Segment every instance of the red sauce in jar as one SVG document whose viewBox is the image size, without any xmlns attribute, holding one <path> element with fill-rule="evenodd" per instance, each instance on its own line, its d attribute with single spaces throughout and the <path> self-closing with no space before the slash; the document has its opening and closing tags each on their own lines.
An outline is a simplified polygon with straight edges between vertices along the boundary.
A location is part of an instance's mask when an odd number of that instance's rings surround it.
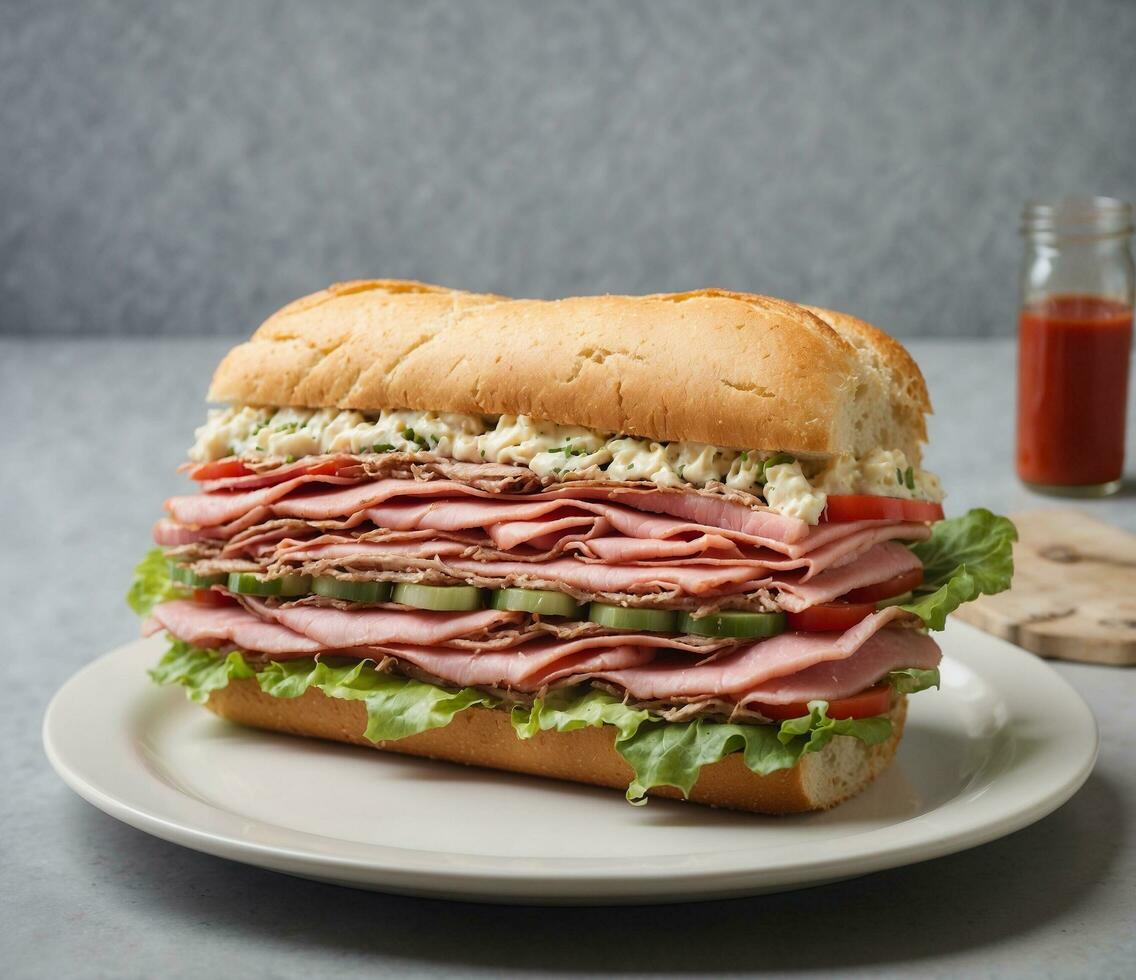
<svg viewBox="0 0 1136 980">
<path fill-rule="evenodd" d="M 1017 464 L 1019 478 L 1028 483 L 1053 486 L 1101 485 L 1120 478 L 1123 468 L 1127 385 L 1133 321 L 1133 308 L 1117 301 L 1093 296 L 1058 295 L 1020 310 L 1018 381 Z"/>
</svg>

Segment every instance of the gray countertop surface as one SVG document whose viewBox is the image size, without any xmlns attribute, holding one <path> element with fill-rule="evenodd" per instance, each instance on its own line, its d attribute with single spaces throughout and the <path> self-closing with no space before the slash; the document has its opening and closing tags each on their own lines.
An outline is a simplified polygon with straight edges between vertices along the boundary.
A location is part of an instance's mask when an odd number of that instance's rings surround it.
<svg viewBox="0 0 1136 980">
<path fill-rule="evenodd" d="M 202 398 L 211 369 L 230 341 L 212 340 L 0 341 L 0 407 L 16 452 L 6 453 L 1 493 L 7 557 L 1 564 L 5 674 L 0 722 L 7 780 L 0 801 L 0 973 L 10 977 L 464 975 L 549 973 L 951 976 L 1123 976 L 1136 963 L 1136 743 L 1136 671 L 1056 663 L 1093 708 L 1102 729 L 1102 754 L 1093 776 L 1068 804 L 1028 829 L 962 854 L 824 887 L 757 898 L 666 907 L 579 909 L 489 907 L 385 896 L 294 879 L 186 850 L 122 825 L 79 799 L 52 773 L 39 742 L 43 712 L 53 692 L 84 663 L 137 635 L 137 624 L 121 597 L 162 499 L 185 486 L 175 469 L 203 412 Z M 1051 503 L 1019 488 L 1012 471 L 1013 346 L 1005 341 L 921 341 L 909 345 L 926 373 L 938 414 L 933 417 L 928 465 L 943 476 L 952 513 L 980 503 L 1005 512 Z M 1080 505 L 1099 518 L 1136 530 L 1136 499 L 1130 482 L 1121 497 Z"/>
</svg>

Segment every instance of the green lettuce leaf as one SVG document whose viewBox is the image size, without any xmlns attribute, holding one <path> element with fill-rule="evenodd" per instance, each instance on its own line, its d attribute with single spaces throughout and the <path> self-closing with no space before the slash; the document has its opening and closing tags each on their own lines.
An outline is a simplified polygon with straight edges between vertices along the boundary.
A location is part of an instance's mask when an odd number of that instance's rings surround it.
<svg viewBox="0 0 1136 980">
<path fill-rule="evenodd" d="M 126 601 L 132 610 L 140 616 L 148 616 L 153 606 L 170 599 L 184 596 L 185 592 L 176 586 L 170 579 L 168 560 L 160 548 L 152 548 L 134 568 L 133 578 L 126 597 Z"/>
<path fill-rule="evenodd" d="M 475 705 L 493 706 L 494 701 L 489 695 L 467 688 L 455 691 L 377 671 L 372 662 L 334 658 L 319 661 L 309 658 L 271 663 L 255 671 L 238 651 L 223 657 L 215 652 L 194 647 L 176 640 L 150 675 L 159 684 L 181 684 L 192 701 L 206 702 L 211 692 L 225 687 L 230 681 L 255 677 L 264 692 L 275 697 L 294 699 L 313 687 L 334 698 L 364 701 L 369 722 L 364 734 L 371 741 L 392 741 L 448 724 L 458 712 Z"/>
<path fill-rule="evenodd" d="M 979 508 L 957 517 L 941 521 L 932 526 L 931 538 L 910 546 L 923 563 L 925 579 L 921 590 L 929 592 L 900 607 L 919 616 L 931 630 L 944 629 L 947 615 L 963 604 L 981 595 L 997 593 L 1009 588 L 1013 572 L 1012 544 L 1017 540 L 1017 532 L 1012 522 L 985 509 Z"/>
<path fill-rule="evenodd" d="M 653 717 L 648 711 L 631 707 L 603 690 L 564 687 L 527 706 L 515 706 L 510 717 L 518 738 L 526 739 L 543 730 L 565 731 L 610 725 L 616 729 L 615 747 L 636 774 L 628 792 L 629 801 L 643 803 L 648 789 L 662 785 L 675 786 L 688 795 L 697 780 L 701 767 L 715 762 L 732 753 L 741 752 L 749 769 L 761 775 L 794 766 L 805 752 L 819 751 L 836 735 L 852 735 L 871 745 L 889 738 L 892 724 L 886 717 L 835 720 L 827 716 L 827 701 L 810 702 L 808 715 L 783 722 L 780 726 L 723 723 L 700 719 L 684 722 L 666 722 Z M 913 691 L 937 683 L 938 671 L 894 671 L 891 681 Z"/>
<path fill-rule="evenodd" d="M 312 687 L 318 689 L 329 697 L 364 701 L 369 721 L 364 736 L 374 742 L 396 740 L 449 724 L 459 712 L 476 705 L 491 707 L 496 702 L 489 695 L 469 688 L 452 690 L 376 670 L 371 662 L 329 658 L 316 661 L 310 658 L 282 662 L 271 662 L 256 675 L 263 692 L 276 697 L 291 698 L 299 696 Z"/>
<path fill-rule="evenodd" d="M 170 648 L 155 668 L 149 671 L 151 678 L 158 684 L 179 684 L 185 687 L 188 699 L 204 704 L 212 691 L 226 687 L 231 680 L 250 678 L 256 674 L 239 652 L 234 651 L 223 657 L 215 652 L 197 648 L 178 640 L 173 640 Z"/>
<path fill-rule="evenodd" d="M 610 725 L 617 729 L 619 738 L 630 738 L 642 724 L 650 720 L 650 712 L 628 706 L 608 692 L 598 689 L 563 688 L 551 692 L 543 698 L 537 698 L 531 706 L 517 705 L 512 709 L 511 720 L 515 732 L 521 740 L 529 739 L 539 731 L 553 730 L 565 732 L 587 727 Z"/>
<path fill-rule="evenodd" d="M 637 804 L 645 803 L 647 791 L 656 786 L 674 786 L 687 796 L 697 781 L 702 766 L 711 764 L 735 752 L 740 752 L 747 767 L 756 774 L 763 775 L 794 766 L 805 753 L 819 751 L 836 735 L 853 736 L 872 746 L 886 740 L 891 735 L 891 721 L 884 717 L 857 719 L 832 719 L 827 716 L 827 701 L 809 702 L 809 714 L 782 722 L 781 726 L 721 723 L 699 719 L 682 723 L 656 721 L 641 725 L 632 737 L 616 739 L 616 748 L 636 774 L 627 791 L 628 801 Z"/>
<path fill-rule="evenodd" d="M 888 680 L 894 690 L 901 694 L 915 694 L 933 687 L 940 688 L 940 673 L 938 668 L 925 669 L 913 668 L 907 668 L 890 672 L 888 676 Z"/>
</svg>

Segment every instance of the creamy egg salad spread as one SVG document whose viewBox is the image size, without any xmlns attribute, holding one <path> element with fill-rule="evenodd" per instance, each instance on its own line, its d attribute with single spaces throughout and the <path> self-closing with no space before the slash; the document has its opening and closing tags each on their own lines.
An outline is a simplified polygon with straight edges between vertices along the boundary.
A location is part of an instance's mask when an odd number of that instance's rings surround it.
<svg viewBox="0 0 1136 980">
<path fill-rule="evenodd" d="M 196 442 L 189 452 L 190 459 L 201 463 L 231 456 L 292 458 L 327 453 L 425 452 L 461 461 L 525 465 L 543 478 L 595 469 L 598 477 L 616 481 L 646 481 L 665 486 L 717 484 L 762 496 L 771 510 L 816 524 L 830 494 L 869 494 L 939 502 L 944 497 L 936 475 L 913 467 L 902 451 L 875 449 L 865 456 L 799 457 L 772 451 L 737 450 L 685 442 L 662 443 L 629 436 L 614 436 L 583 427 L 559 425 L 522 416 L 483 416 L 398 410 L 369 413 L 336 409 L 258 408 L 238 406 L 211 411 L 207 422 L 196 430 Z"/>
</svg>

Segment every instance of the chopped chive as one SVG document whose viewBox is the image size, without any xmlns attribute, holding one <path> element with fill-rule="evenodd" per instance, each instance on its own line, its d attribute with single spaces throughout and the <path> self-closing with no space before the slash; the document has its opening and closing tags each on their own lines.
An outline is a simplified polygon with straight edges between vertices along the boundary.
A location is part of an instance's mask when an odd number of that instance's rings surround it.
<svg viewBox="0 0 1136 980">
<path fill-rule="evenodd" d="M 766 459 L 762 465 L 761 472 L 761 479 L 768 481 L 768 469 L 772 466 L 780 465 L 795 462 L 795 458 L 789 454 L 783 453 L 777 453 Z"/>
</svg>

